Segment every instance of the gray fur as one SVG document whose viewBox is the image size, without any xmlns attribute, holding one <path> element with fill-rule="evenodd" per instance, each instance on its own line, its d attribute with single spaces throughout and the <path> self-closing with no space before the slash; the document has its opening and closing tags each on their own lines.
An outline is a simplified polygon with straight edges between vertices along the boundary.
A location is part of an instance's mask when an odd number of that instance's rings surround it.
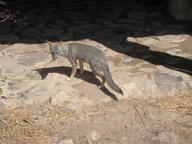
<svg viewBox="0 0 192 144">
<path fill-rule="evenodd" d="M 53 60 L 54 60 L 62 56 L 66 57 L 70 62 L 73 65 L 77 65 L 77 64 L 76 60 L 81 59 L 83 60 L 90 65 L 90 67 L 93 73 L 96 75 L 100 72 L 102 72 L 106 80 L 106 81 L 112 89 L 122 94 L 123 94 L 122 90 L 116 85 L 112 79 L 109 69 L 106 57 L 104 53 L 99 49 L 93 46 L 83 44 L 73 43 L 68 44 L 60 43 L 52 43 L 50 47 L 51 52 Z"/>
</svg>

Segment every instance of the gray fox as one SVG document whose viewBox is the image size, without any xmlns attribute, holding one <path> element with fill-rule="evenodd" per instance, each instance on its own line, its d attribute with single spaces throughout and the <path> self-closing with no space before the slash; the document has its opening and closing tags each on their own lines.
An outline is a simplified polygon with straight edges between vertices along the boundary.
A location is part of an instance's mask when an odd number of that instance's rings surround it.
<svg viewBox="0 0 192 144">
<path fill-rule="evenodd" d="M 68 43 L 68 44 L 60 42 L 58 43 L 54 43 L 47 41 L 47 42 L 49 46 L 53 61 L 54 59 L 55 61 L 58 57 L 63 56 L 67 58 L 70 62 L 72 66 L 72 70 L 71 73 L 70 78 L 65 79 L 69 81 L 73 79 L 76 73 L 77 67 L 77 60 L 79 61 L 80 69 L 80 73 L 82 74 L 84 73 L 83 66 L 84 62 L 89 64 L 91 69 L 93 73 L 101 78 L 101 85 L 98 87 L 102 88 L 104 87 L 105 81 L 106 81 L 111 88 L 117 92 L 121 93 L 123 96 L 123 93 L 121 89 L 116 85 L 112 79 L 107 62 L 106 57 L 103 52 L 99 49 L 95 47 L 88 45 L 77 43 Z"/>
</svg>

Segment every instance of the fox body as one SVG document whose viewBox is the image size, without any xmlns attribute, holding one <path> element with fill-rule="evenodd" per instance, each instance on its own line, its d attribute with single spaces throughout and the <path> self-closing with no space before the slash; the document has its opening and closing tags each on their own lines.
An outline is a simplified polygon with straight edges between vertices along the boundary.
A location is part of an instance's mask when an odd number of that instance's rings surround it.
<svg viewBox="0 0 192 144">
<path fill-rule="evenodd" d="M 106 81 L 111 88 L 116 91 L 122 94 L 123 94 L 122 90 L 115 84 L 111 76 L 108 65 L 106 57 L 104 53 L 99 49 L 93 46 L 77 43 L 68 43 L 70 44 L 62 43 L 54 43 L 48 42 L 53 60 L 55 60 L 60 57 L 63 56 L 67 58 L 70 62 L 72 66 L 72 70 L 71 73 L 70 78 L 67 78 L 67 80 L 72 80 L 74 77 L 76 73 L 77 67 L 77 59 L 79 62 L 81 73 L 82 75 L 84 71 L 83 68 L 83 64 L 84 62 L 89 64 L 91 69 L 93 73 L 101 78 L 101 85 L 98 87 L 102 88 L 104 87 L 105 81 Z"/>
</svg>

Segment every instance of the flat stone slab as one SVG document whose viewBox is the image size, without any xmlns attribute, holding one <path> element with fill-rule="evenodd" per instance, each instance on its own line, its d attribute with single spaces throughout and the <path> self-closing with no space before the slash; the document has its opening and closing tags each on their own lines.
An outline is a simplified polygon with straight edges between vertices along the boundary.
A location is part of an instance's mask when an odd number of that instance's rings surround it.
<svg viewBox="0 0 192 144">
<path fill-rule="evenodd" d="M 67 103 L 69 108 L 81 108 L 82 105 L 94 105 L 92 104 L 107 102 L 112 100 L 133 99 L 131 98 L 143 99 L 158 98 L 166 96 L 172 96 L 179 93 L 192 94 L 192 83 L 190 75 L 179 72 L 160 66 L 156 66 L 140 59 L 132 58 L 124 54 L 113 51 L 100 43 L 87 39 L 79 41 L 70 41 L 65 43 L 77 42 L 92 45 L 98 47 L 106 53 L 112 77 L 114 81 L 123 91 L 125 95 L 121 95 L 113 91 L 106 83 L 104 89 L 99 89 L 100 80 L 91 73 L 89 65 L 85 65 L 86 72 L 82 75 L 78 71 L 76 76 L 71 83 L 65 80 L 69 75 L 71 67 L 67 59 L 60 59 L 47 66 L 44 65 L 51 59 L 50 53 L 46 53 L 47 49 L 47 44 L 14 44 L 1 51 L 2 55 L 0 56 L 0 60 L 5 62 L 0 64 L 1 80 L 2 82 L 0 103 L 2 108 L 9 107 L 15 107 L 23 105 L 39 104 L 47 102 L 51 103 L 53 105 L 62 105 Z M 47 71 L 42 70 L 47 68 Z"/>
</svg>

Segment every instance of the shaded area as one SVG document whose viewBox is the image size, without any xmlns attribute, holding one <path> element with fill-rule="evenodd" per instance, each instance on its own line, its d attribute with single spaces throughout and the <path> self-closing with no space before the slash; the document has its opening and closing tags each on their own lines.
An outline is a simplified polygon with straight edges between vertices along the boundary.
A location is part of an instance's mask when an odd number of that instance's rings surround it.
<svg viewBox="0 0 192 144">
<path fill-rule="evenodd" d="M 35 69 L 35 71 L 39 72 L 42 77 L 42 79 L 45 79 L 49 73 L 55 73 L 64 74 L 68 76 L 68 77 L 70 76 L 71 68 L 72 67 L 66 67 L 60 66 L 62 67 L 55 67 L 47 68 Z M 89 83 L 90 83 L 94 84 L 98 86 L 100 85 L 100 81 L 95 77 L 93 73 L 85 70 L 84 72 L 85 73 L 81 75 L 80 72 L 79 68 L 75 77 L 76 78 L 78 78 L 83 80 Z M 106 95 L 110 96 L 113 100 L 118 101 L 117 97 L 107 89 L 105 87 L 101 89 Z"/>
<path fill-rule="evenodd" d="M 168 68 L 185 73 L 191 75 L 192 75 L 192 60 L 182 57 L 176 56 L 163 52 L 156 51 L 150 50 L 150 47 L 142 45 L 135 43 L 129 42 L 129 44 L 125 43 L 123 49 L 119 47 L 115 47 L 115 50 L 121 53 L 123 53 L 129 56 L 134 58 L 138 58 L 146 61 L 156 65 L 162 65 Z M 110 48 L 112 44 L 109 45 Z"/>
<path fill-rule="evenodd" d="M 95 1 L 83 0 L 82 1 L 76 0 L 69 0 L 57 1 L 53 0 L 45 1 L 29 0 L 21 1 L 18 0 L 14 1 L 9 1 L 6 7 L 9 8 L 13 11 L 17 10 L 21 13 L 17 13 L 16 22 L 8 21 L 0 23 L 0 43 L 5 44 L 24 43 L 28 44 L 39 43 L 45 43 L 47 40 L 55 42 L 60 41 L 79 40 L 84 39 L 91 39 L 97 41 L 114 50 L 125 54 L 131 57 L 142 59 L 156 65 L 162 65 L 169 68 L 186 73 L 191 75 L 192 71 L 192 60 L 169 54 L 165 52 L 153 51 L 148 47 L 141 44 L 130 42 L 126 42 L 127 37 L 134 37 L 139 38 L 151 36 L 158 36 L 171 34 L 172 35 L 192 34 L 192 24 L 189 22 L 176 21 L 166 13 L 166 2 L 162 1 L 157 4 L 142 0 L 144 1 L 133 0 L 107 1 L 103 2 L 99 0 Z"/>
</svg>

